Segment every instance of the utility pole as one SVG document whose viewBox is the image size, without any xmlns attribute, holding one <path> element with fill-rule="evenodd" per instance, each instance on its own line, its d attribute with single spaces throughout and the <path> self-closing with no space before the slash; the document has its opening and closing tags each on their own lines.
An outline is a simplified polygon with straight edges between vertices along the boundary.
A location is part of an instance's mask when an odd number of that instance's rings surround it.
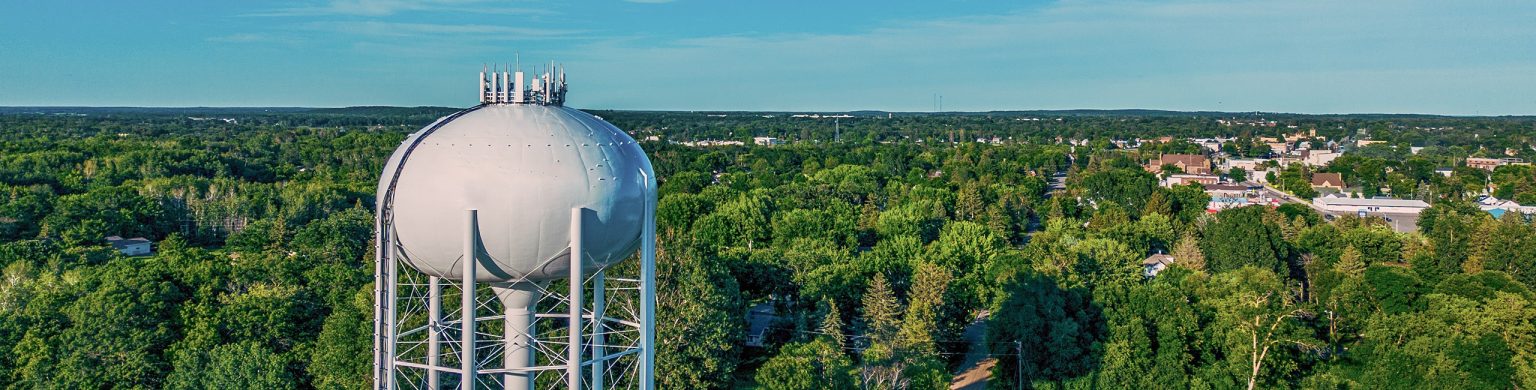
<svg viewBox="0 0 1536 390">
<path fill-rule="evenodd" d="M 1015 342 L 1017 349 L 1018 355 L 1016 358 L 1016 381 L 1017 389 L 1022 390 L 1023 379 L 1022 374 L 1022 361 L 1024 358 L 1024 354 L 1022 348 L 1022 340 L 1016 340 Z"/>
</svg>

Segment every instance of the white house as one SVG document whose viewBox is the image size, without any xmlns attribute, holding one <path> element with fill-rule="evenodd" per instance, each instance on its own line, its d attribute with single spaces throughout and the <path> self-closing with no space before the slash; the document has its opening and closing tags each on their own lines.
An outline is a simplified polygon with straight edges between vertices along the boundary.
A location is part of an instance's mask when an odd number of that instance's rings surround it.
<svg viewBox="0 0 1536 390">
<path fill-rule="evenodd" d="M 1158 253 L 1148 257 L 1142 263 L 1145 277 L 1153 277 L 1155 276 L 1174 262 L 1174 258 L 1170 255 Z"/>
<path fill-rule="evenodd" d="M 105 239 L 114 249 L 125 255 L 133 256 L 144 255 L 148 255 L 153 253 L 151 241 L 142 237 L 138 237 L 125 239 L 119 236 L 110 236 Z"/>
</svg>

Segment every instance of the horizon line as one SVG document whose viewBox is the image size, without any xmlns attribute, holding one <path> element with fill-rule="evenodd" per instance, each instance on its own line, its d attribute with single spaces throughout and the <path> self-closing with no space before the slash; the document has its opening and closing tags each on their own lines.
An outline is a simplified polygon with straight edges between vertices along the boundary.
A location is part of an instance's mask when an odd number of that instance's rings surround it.
<svg viewBox="0 0 1536 390">
<path fill-rule="evenodd" d="M 1536 117 L 1536 113 L 1524 114 L 1455 114 L 1402 112 L 1396 113 L 1378 112 L 1329 113 L 1288 112 L 1255 110 L 1233 111 L 1161 109 L 1151 108 L 1054 108 L 1008 109 L 976 111 L 949 110 L 943 111 L 908 111 L 873 109 L 839 110 L 773 110 L 713 109 L 627 109 L 605 108 L 576 108 L 583 110 L 631 112 L 663 112 L 686 113 L 707 112 L 730 113 L 842 113 L 875 112 L 897 114 L 975 114 L 1041 112 L 1070 112 L 1074 111 L 1093 112 L 1138 111 L 1195 114 L 1259 114 L 1313 116 L 1429 116 L 1455 118 L 1487 118 Z M 320 109 L 378 108 L 425 108 L 462 109 L 474 106 L 460 107 L 429 105 L 366 105 L 344 106 L 183 106 L 79 105 L 0 105 L 0 110 L 29 109 L 138 109 L 183 110 L 205 109 L 209 110 L 228 109 L 248 110 L 261 109 L 315 110 Z M 10 112 L 1 114 L 17 114 Z"/>
</svg>

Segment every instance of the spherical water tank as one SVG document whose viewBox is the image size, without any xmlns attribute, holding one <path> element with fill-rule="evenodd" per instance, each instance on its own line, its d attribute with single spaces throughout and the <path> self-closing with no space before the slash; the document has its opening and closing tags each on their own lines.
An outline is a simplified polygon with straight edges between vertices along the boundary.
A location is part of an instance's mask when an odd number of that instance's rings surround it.
<svg viewBox="0 0 1536 390">
<path fill-rule="evenodd" d="M 409 136 L 388 161 L 378 190 L 379 207 L 395 240 L 396 258 L 424 273 L 453 280 L 463 280 L 461 261 L 467 221 L 465 209 L 478 209 L 481 266 L 476 270 L 476 282 L 544 281 L 568 277 L 571 215 L 573 207 L 587 208 L 583 221 L 584 269 L 590 272 L 624 259 L 638 248 L 647 199 L 654 196 L 654 176 L 649 159 L 630 136 L 598 117 L 567 107 L 526 104 L 487 104 L 446 117 Z"/>
</svg>

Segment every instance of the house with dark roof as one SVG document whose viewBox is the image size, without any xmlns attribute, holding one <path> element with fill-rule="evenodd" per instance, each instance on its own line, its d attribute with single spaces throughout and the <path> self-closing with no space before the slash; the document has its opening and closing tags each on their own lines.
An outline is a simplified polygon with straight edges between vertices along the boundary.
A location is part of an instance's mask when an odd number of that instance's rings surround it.
<svg viewBox="0 0 1536 390">
<path fill-rule="evenodd" d="M 110 236 L 105 239 L 114 249 L 125 255 L 134 256 L 153 254 L 152 246 L 153 242 L 143 237 L 125 238 L 118 236 Z"/>
</svg>

